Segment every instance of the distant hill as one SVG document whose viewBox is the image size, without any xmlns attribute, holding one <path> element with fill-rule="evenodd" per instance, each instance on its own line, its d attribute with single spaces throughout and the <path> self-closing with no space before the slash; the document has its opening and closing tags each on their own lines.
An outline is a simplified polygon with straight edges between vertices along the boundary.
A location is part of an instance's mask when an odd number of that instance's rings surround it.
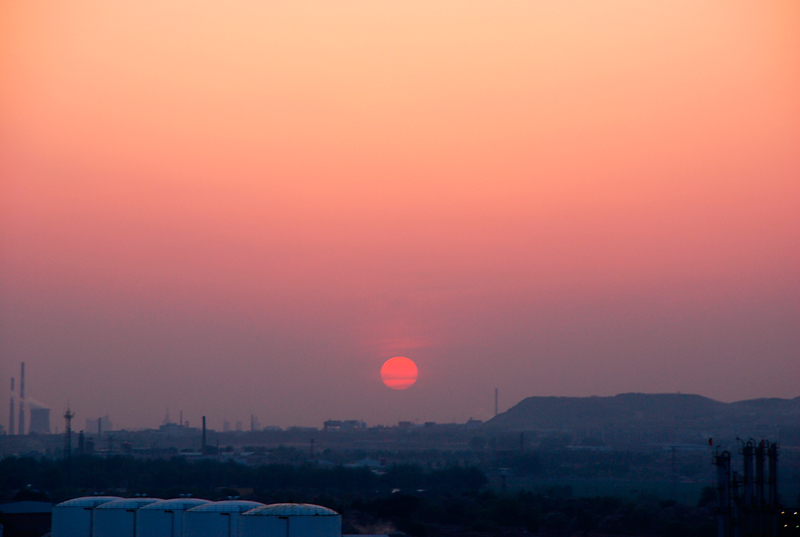
<svg viewBox="0 0 800 537">
<path fill-rule="evenodd" d="M 486 422 L 486 427 L 494 429 L 536 429 L 543 430 L 566 429 L 597 429 L 607 427 L 633 426 L 644 427 L 698 427 L 706 429 L 715 429 L 733 424 L 750 424 L 761 423 L 765 426 L 800 425 L 800 397 L 793 399 L 757 399 L 728 403 L 720 402 L 703 396 L 688 394 L 657 394 L 626 393 L 608 397 L 528 397 L 507 411 Z"/>
</svg>

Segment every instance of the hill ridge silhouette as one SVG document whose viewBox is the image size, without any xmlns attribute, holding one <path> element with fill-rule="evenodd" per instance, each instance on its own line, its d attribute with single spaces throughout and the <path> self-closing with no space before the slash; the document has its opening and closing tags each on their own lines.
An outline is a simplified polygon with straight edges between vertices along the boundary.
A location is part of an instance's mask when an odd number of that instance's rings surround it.
<svg viewBox="0 0 800 537">
<path fill-rule="evenodd" d="M 490 428 L 513 429 L 559 429 L 592 428 L 625 424 L 638 424 L 643 426 L 715 423 L 720 422 L 748 422 L 762 420 L 771 423 L 783 423 L 800 419 L 800 396 L 793 399 L 769 398 L 759 398 L 726 403 L 696 394 L 666 393 L 653 394 L 631 392 L 608 396 L 569 397 L 563 396 L 534 396 L 526 398 L 506 411 L 487 421 L 485 425 Z"/>
</svg>

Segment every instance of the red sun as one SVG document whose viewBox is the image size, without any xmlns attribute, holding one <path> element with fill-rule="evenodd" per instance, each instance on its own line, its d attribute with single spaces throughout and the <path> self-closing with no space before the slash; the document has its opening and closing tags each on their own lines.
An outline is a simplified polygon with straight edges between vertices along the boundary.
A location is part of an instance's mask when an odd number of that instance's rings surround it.
<svg viewBox="0 0 800 537">
<path fill-rule="evenodd" d="M 400 390 L 407 389 L 417 381 L 418 371 L 416 364 L 409 358 L 397 356 L 390 359 L 385 362 L 381 369 L 381 377 L 385 385 L 393 389 Z"/>
</svg>

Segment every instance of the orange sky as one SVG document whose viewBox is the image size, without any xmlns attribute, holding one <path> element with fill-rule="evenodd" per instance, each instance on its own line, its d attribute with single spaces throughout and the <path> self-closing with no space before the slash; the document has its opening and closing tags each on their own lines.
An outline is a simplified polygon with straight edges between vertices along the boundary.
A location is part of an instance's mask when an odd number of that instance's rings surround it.
<svg viewBox="0 0 800 537">
<path fill-rule="evenodd" d="M 118 426 L 150 426 L 181 409 L 195 423 L 205 413 L 215 426 L 256 414 L 263 423 L 317 425 L 325 419 L 451 421 L 490 417 L 496 386 L 506 407 L 529 395 L 606 395 L 626 391 L 685 391 L 727 400 L 765 396 L 796 397 L 800 358 L 800 5 L 795 1 L 545 2 L 431 1 L 243 2 L 48 2 L 13 0 L 0 6 L 0 375 L 17 375 L 17 362 L 27 361 L 29 393 L 57 410 L 71 402 L 79 421 L 109 412 Z M 420 381 L 400 393 L 380 384 L 380 364 L 395 353 L 415 359 Z"/>
</svg>

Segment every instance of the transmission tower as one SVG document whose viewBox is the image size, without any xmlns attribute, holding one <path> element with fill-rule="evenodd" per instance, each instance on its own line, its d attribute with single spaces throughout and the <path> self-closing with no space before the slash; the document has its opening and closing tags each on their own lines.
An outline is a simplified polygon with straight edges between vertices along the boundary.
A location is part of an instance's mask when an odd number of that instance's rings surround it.
<svg viewBox="0 0 800 537">
<path fill-rule="evenodd" d="M 75 414 L 68 408 L 64 416 L 66 424 L 65 431 L 65 438 L 64 455 L 65 459 L 70 460 L 71 458 L 71 421 Z"/>
</svg>

